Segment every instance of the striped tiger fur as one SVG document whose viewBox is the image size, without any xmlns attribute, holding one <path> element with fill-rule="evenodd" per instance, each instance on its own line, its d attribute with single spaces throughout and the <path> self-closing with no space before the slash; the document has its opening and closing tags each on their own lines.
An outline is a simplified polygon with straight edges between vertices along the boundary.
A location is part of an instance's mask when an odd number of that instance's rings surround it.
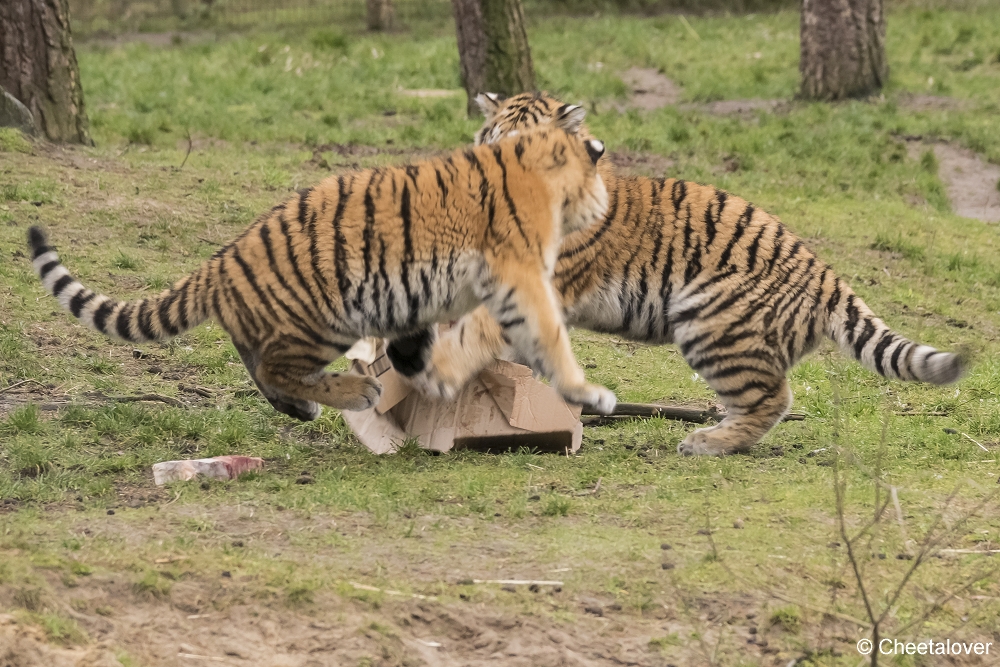
<svg viewBox="0 0 1000 667">
<path fill-rule="evenodd" d="M 373 377 L 325 372 L 325 367 L 363 336 L 379 336 L 405 343 L 436 321 L 454 318 L 484 303 L 515 348 L 551 380 L 567 399 L 607 413 L 614 409 L 615 397 L 608 389 L 587 383 L 575 359 L 550 280 L 562 235 L 597 222 L 606 212 L 607 192 L 595 165 L 604 150 L 602 142 L 567 132 L 557 124 L 488 146 L 480 146 L 405 167 L 378 168 L 331 177 L 276 206 L 192 273 L 158 296 L 128 303 L 95 293 L 71 277 L 37 226 L 28 231 L 33 266 L 46 288 L 72 314 L 99 332 L 131 342 L 166 340 L 212 317 L 227 331 L 256 384 L 276 410 L 303 420 L 316 419 L 323 405 L 346 410 L 364 410 L 378 402 L 382 385 Z"/>
<path fill-rule="evenodd" d="M 681 454 L 723 455 L 743 451 L 755 445 L 787 412 L 793 401 L 785 373 L 825 336 L 832 338 L 844 353 L 887 378 L 943 384 L 956 381 L 963 373 L 963 359 L 910 341 L 889 329 L 829 266 L 820 260 L 779 220 L 742 199 L 714 187 L 672 178 L 649 178 L 616 174 L 607 158 L 598 164 L 610 194 L 609 210 L 604 222 L 564 237 L 554 277 L 568 324 L 650 343 L 676 343 L 688 363 L 716 391 L 728 414 L 718 425 L 693 431 L 677 447 Z M 465 317 L 436 342 L 423 369 L 411 379 L 431 395 L 450 395 L 507 347 L 507 338 L 482 308 Z M 506 99 L 490 94 L 478 98 L 487 120 L 475 137 L 478 144 L 488 144 L 579 115 L 579 108 L 535 92 Z M 584 125 L 575 126 L 583 136 L 589 136 Z"/>
</svg>

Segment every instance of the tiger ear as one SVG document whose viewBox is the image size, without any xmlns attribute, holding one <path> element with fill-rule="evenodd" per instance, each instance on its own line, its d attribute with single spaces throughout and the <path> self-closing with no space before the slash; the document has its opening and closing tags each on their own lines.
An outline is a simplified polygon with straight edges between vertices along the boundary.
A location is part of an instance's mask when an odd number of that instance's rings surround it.
<svg viewBox="0 0 1000 667">
<path fill-rule="evenodd" d="M 585 109 L 580 105 L 568 104 L 564 104 L 556 111 L 555 122 L 556 126 L 572 134 L 576 134 L 581 129 L 586 113 Z"/>
<path fill-rule="evenodd" d="M 476 96 L 475 100 L 477 104 L 487 120 L 491 120 L 495 115 L 506 98 L 502 95 L 490 92 L 486 92 Z"/>
</svg>

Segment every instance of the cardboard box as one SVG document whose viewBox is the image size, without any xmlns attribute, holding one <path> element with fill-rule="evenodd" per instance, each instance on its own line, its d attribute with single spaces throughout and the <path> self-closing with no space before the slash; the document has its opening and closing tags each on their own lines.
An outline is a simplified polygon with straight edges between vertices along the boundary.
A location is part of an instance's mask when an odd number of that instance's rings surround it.
<svg viewBox="0 0 1000 667">
<path fill-rule="evenodd" d="M 535 379 L 529 367 L 506 361 L 496 361 L 466 386 L 453 401 L 426 397 L 410 387 L 402 376 L 393 369 L 381 342 L 369 341 L 355 347 L 349 353 L 355 372 L 374 376 L 383 383 L 383 392 L 379 404 L 371 409 L 359 412 L 343 411 L 343 418 L 364 445 L 377 454 L 393 453 L 409 438 L 415 438 L 421 447 L 438 452 L 466 448 L 482 451 L 508 451 L 523 447 L 560 453 L 578 451 L 582 440 L 581 407 L 567 404 L 556 390 Z"/>
</svg>

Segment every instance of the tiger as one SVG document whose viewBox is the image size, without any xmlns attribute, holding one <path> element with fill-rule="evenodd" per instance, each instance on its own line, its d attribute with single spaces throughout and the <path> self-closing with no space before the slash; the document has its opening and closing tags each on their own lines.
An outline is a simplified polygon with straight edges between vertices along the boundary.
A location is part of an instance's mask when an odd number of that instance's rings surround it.
<svg viewBox="0 0 1000 667">
<path fill-rule="evenodd" d="M 135 301 L 120 301 L 90 290 L 71 276 L 38 226 L 27 233 L 33 266 L 45 288 L 80 321 L 105 335 L 135 343 L 167 340 L 213 317 L 226 331 L 255 384 L 276 411 L 306 421 L 318 418 L 323 405 L 342 410 L 365 410 L 377 404 L 383 388 L 377 379 L 363 375 L 328 372 L 325 367 L 364 337 L 377 336 L 404 342 L 436 321 L 453 319 L 483 304 L 515 348 L 549 379 L 566 400 L 610 414 L 616 399 L 609 389 L 588 383 L 574 357 L 551 279 L 562 235 L 598 222 L 606 213 L 608 193 L 596 166 L 605 145 L 561 127 L 575 124 L 569 119 L 494 144 L 475 146 L 407 166 L 384 167 L 331 176 L 272 208 L 190 274 L 156 296 Z"/>
<path fill-rule="evenodd" d="M 841 278 L 776 217 L 721 189 L 676 178 L 650 178 L 616 173 L 607 157 L 597 164 L 610 193 L 608 213 L 602 222 L 564 237 L 553 279 L 568 324 L 651 344 L 676 343 L 685 360 L 717 394 L 727 412 L 718 424 L 691 432 L 677 446 L 682 455 L 727 455 L 747 451 L 760 441 L 789 411 L 793 398 L 785 375 L 795 363 L 817 346 L 821 336 L 830 336 L 844 353 L 884 377 L 943 385 L 960 379 L 966 367 L 965 354 L 946 353 L 913 342 L 892 331 Z M 431 346 L 405 351 L 420 360 L 411 363 L 410 381 L 427 394 L 449 396 L 508 347 L 508 337 L 483 308 L 466 315 Z M 535 128 L 560 124 L 589 137 L 579 108 L 542 93 L 524 93 L 507 99 L 495 94 L 480 95 L 477 101 L 487 119 L 475 136 L 476 145 L 491 145 Z M 565 118 L 581 119 L 567 125 Z"/>
</svg>

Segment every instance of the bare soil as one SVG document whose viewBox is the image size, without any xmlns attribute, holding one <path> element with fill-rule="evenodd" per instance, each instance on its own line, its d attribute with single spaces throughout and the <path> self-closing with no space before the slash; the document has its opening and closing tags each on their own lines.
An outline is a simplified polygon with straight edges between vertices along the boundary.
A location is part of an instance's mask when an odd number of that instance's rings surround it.
<svg viewBox="0 0 1000 667">
<path fill-rule="evenodd" d="M 971 150 L 946 142 L 925 143 L 919 140 L 910 140 L 908 144 L 908 151 L 911 158 L 920 159 L 920 154 L 929 147 L 933 150 L 939 164 L 938 174 L 945 186 L 954 212 L 958 215 L 991 223 L 1000 222 L 1000 165 L 988 163 Z"/>
<path fill-rule="evenodd" d="M 655 68 L 645 68 L 633 67 L 622 73 L 621 78 L 630 88 L 630 95 L 626 107 L 649 111 L 662 108 L 666 106 L 675 104 L 680 100 L 681 88 Z"/>
<path fill-rule="evenodd" d="M 433 594 L 459 577 L 492 578 L 514 573 L 551 579 L 573 574 L 553 573 L 507 529 L 494 530 L 490 538 L 464 540 L 451 544 L 445 560 L 430 539 L 379 541 L 371 517 L 362 513 L 334 517 L 221 506 L 210 508 L 172 504 L 158 489 L 118 489 L 122 502 L 114 515 L 91 517 L 52 507 L 48 511 L 71 521 L 71 532 L 85 540 L 119 545 L 149 564 L 133 563 L 120 571 L 104 569 L 68 580 L 56 570 L 35 570 L 47 580 L 33 595 L 25 595 L 26 586 L 0 585 L 0 607 L 52 613 L 73 619 L 90 640 L 86 647 L 61 648 L 22 618 L 0 615 L 0 667 L 116 667 L 121 652 L 143 667 L 168 667 L 206 663 L 268 667 L 314 667 L 337 665 L 474 667 L 489 664 L 530 667 L 632 665 L 639 667 L 704 664 L 713 651 L 755 656 L 766 664 L 786 664 L 800 655 L 778 628 L 767 625 L 761 603 L 755 596 L 677 593 L 670 602 L 642 610 L 623 608 L 609 593 L 572 593 L 554 585 L 528 586 L 469 585 L 459 601 L 452 592 L 440 600 Z M 198 538 L 204 547 L 223 543 L 276 559 L 314 563 L 343 577 L 335 592 L 326 588 L 290 601 L 287 591 L 247 571 L 228 571 L 155 545 L 171 544 L 179 524 L 195 518 L 213 526 Z M 371 590 L 379 572 L 404 574 L 423 595 Z M 301 536 L 329 533 L 351 541 L 352 548 L 329 547 L 320 550 L 300 542 Z M 162 590 L 148 590 L 134 584 L 145 567 L 172 581 Z M 651 639 L 688 637 L 699 632 L 702 641 L 670 641 L 667 655 Z M 831 621 L 832 636 L 851 636 L 851 630 Z"/>
</svg>

